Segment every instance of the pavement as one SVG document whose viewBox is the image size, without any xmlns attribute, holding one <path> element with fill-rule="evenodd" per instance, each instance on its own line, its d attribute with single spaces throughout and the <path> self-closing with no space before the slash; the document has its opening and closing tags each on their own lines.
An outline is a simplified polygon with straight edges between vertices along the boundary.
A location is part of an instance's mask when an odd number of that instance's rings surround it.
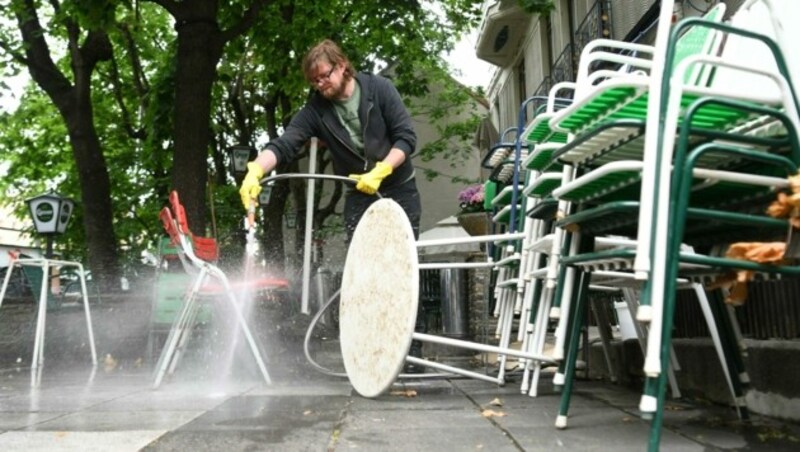
<svg viewBox="0 0 800 452">
<path fill-rule="evenodd" d="M 544 373 L 536 399 L 520 393 L 518 376 L 513 375 L 503 388 L 488 382 L 458 378 L 450 379 L 405 380 L 396 384 L 386 395 L 370 400 L 357 395 L 346 379 L 327 376 L 313 369 L 295 346 L 272 356 L 269 368 L 274 384 L 263 383 L 241 353 L 234 362 L 245 363 L 225 369 L 225 362 L 206 353 L 189 353 L 171 378 L 158 389 L 152 389 L 152 367 L 138 360 L 117 362 L 109 355 L 97 368 L 80 359 L 63 362 L 50 355 L 42 371 L 40 387 L 32 389 L 30 368 L 0 368 L 0 451 L 207 451 L 306 451 L 341 451 L 354 449 L 369 451 L 489 450 L 493 451 L 588 450 L 646 451 L 650 424 L 637 416 L 637 391 L 600 381 L 577 381 L 567 430 L 557 430 L 554 426 L 560 396 L 552 391 L 552 374 Z M 679 400 L 668 403 L 660 450 L 677 451 L 734 450 L 800 450 L 800 426 L 757 416 L 749 423 L 740 422 L 730 408 L 699 401 Z M 337 346 L 334 340 L 319 344 L 313 355 L 321 364 L 334 368 L 339 364 Z"/>
</svg>

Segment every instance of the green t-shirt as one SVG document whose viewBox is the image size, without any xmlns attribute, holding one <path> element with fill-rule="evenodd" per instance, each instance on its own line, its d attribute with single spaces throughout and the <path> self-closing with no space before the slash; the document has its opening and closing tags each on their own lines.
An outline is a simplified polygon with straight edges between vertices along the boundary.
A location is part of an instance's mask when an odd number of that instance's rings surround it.
<svg viewBox="0 0 800 452">
<path fill-rule="evenodd" d="M 352 141 L 356 147 L 356 151 L 363 155 L 364 151 L 364 147 L 361 124 L 358 113 L 358 109 L 360 104 L 361 90 L 358 82 L 356 81 L 352 95 L 347 99 L 339 101 L 339 100 L 333 102 L 336 113 L 342 123 L 348 132 Z"/>
</svg>

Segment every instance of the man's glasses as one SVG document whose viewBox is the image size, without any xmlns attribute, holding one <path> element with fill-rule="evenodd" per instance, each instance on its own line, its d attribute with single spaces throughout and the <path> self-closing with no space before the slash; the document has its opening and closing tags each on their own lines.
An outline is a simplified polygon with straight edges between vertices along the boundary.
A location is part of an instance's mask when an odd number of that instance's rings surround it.
<svg viewBox="0 0 800 452">
<path fill-rule="evenodd" d="M 332 74 L 336 67 L 335 63 L 326 74 L 324 74 L 312 80 L 313 85 L 318 85 L 323 82 L 329 80 Z"/>
</svg>

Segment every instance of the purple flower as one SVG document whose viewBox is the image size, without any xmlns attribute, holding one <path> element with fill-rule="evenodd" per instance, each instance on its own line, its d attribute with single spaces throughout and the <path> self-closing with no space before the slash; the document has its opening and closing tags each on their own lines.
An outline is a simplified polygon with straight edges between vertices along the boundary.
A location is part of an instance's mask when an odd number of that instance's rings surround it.
<svg viewBox="0 0 800 452">
<path fill-rule="evenodd" d="M 467 187 L 458 193 L 458 199 L 462 212 L 474 212 L 483 211 L 484 193 L 484 188 L 482 184 L 475 184 Z"/>
</svg>

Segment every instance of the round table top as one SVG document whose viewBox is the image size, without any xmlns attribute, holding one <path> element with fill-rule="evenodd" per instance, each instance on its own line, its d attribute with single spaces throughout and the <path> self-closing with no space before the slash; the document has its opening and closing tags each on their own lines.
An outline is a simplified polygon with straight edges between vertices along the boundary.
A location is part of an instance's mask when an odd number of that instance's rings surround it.
<svg viewBox="0 0 800 452">
<path fill-rule="evenodd" d="M 348 251 L 343 274 L 339 317 L 340 343 L 346 372 L 351 383 L 358 393 L 365 397 L 375 397 L 386 391 L 399 375 L 408 352 L 416 320 L 419 288 L 419 271 L 416 245 L 412 228 L 403 209 L 394 200 L 382 199 L 373 204 L 365 213 L 355 229 Z"/>
</svg>

